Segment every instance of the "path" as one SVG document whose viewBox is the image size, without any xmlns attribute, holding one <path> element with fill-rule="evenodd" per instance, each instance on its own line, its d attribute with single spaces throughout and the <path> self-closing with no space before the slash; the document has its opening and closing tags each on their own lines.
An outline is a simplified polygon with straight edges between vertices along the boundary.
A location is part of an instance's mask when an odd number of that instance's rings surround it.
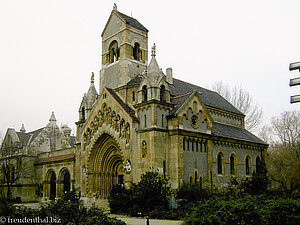
<svg viewBox="0 0 300 225">
<path fill-rule="evenodd" d="M 112 215 L 112 214 L 108 216 L 112 218 L 116 218 L 123 221 L 128 225 L 146 225 L 146 219 L 144 218 L 138 218 L 128 217 L 121 215 Z M 165 220 L 152 219 L 148 220 L 150 221 L 149 225 L 179 225 L 183 224 L 183 221 L 175 220 Z"/>
</svg>

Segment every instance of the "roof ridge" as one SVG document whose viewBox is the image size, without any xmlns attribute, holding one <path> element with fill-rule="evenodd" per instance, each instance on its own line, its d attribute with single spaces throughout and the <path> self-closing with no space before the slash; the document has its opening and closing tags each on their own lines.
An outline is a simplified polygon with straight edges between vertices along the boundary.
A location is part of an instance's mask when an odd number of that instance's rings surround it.
<svg viewBox="0 0 300 225">
<path fill-rule="evenodd" d="M 171 98 L 174 99 L 178 98 L 194 93 L 192 92 L 188 92 L 186 93 L 181 95 L 177 95 L 177 96 Z"/>
</svg>

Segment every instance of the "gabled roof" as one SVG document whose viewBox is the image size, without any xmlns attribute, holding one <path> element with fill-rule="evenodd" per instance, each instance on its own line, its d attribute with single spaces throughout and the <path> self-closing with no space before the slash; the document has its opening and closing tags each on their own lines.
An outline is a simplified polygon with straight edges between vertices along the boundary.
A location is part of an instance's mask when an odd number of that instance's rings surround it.
<svg viewBox="0 0 300 225">
<path fill-rule="evenodd" d="M 206 89 L 199 86 L 188 83 L 177 79 L 173 78 L 173 85 L 169 84 L 169 86 L 171 93 L 171 101 L 174 105 L 172 112 L 176 112 L 179 107 L 188 99 L 189 95 L 193 93 L 193 91 L 197 91 L 200 95 L 200 97 L 203 102 L 206 106 L 209 106 L 217 108 L 222 110 L 231 112 L 239 115 L 244 116 L 245 115 L 233 106 L 233 105 L 220 95 L 217 92 Z M 142 76 L 136 76 L 127 83 L 127 85 L 136 85 L 140 84 L 142 80 Z"/>
<path fill-rule="evenodd" d="M 238 140 L 250 142 L 254 143 L 267 145 L 267 144 L 257 137 L 245 129 L 237 127 L 227 125 L 218 123 L 217 122 L 213 122 L 212 131 L 212 135 L 222 137 Z"/>
<path fill-rule="evenodd" d="M 195 91 L 199 92 L 201 99 L 205 105 L 210 106 L 241 115 L 244 115 L 230 103 L 220 95 L 216 92 L 197 86 L 177 79 L 173 78 L 173 85 L 170 85 L 171 95 L 175 96 L 179 96 L 187 93 Z"/>
<path fill-rule="evenodd" d="M 103 37 L 104 32 L 106 29 L 113 14 L 114 13 L 119 17 L 121 17 L 119 18 L 125 22 L 123 23 L 125 23 L 131 26 L 146 32 L 148 32 L 148 28 L 147 30 L 139 21 L 132 17 L 130 17 L 120 12 L 115 9 L 111 12 L 111 13 L 109 18 L 102 32 L 101 36 Z"/>
<path fill-rule="evenodd" d="M 139 29 L 143 31 L 148 32 L 148 28 L 147 30 L 139 21 L 134 18 L 128 16 L 118 11 L 115 12 L 118 13 L 122 18 L 123 19 L 125 20 L 126 24 L 132 25 L 131 26 Z"/>
<path fill-rule="evenodd" d="M 119 104 L 131 118 L 135 121 L 139 121 L 137 117 L 135 115 L 135 111 L 125 103 L 122 100 L 112 89 L 106 87 L 107 90 L 111 95 Z"/>
<path fill-rule="evenodd" d="M 40 129 L 26 133 L 22 132 L 16 132 L 20 141 L 23 145 L 28 145 L 30 140 L 31 143 L 40 133 L 44 128 L 40 128 Z"/>
</svg>

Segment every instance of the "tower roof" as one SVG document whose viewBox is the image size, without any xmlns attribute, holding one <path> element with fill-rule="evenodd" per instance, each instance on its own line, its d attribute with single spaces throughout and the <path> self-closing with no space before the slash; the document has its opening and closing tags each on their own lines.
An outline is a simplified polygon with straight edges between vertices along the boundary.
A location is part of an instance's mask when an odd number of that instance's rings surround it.
<svg viewBox="0 0 300 225">
<path fill-rule="evenodd" d="M 148 29 L 143 26 L 138 20 L 132 17 L 126 15 L 122 13 L 117 10 L 117 6 L 115 4 L 113 8 L 113 9 L 107 22 L 101 36 L 103 36 L 104 31 L 105 31 L 112 16 L 115 13 L 124 23 L 129 25 L 142 31 L 148 32 Z"/>
<path fill-rule="evenodd" d="M 126 24 L 132 25 L 131 26 L 139 29 L 143 31 L 148 32 L 148 28 L 147 30 L 139 21 L 132 17 L 130 17 L 118 11 L 116 11 L 122 18 L 123 19 L 125 20 Z"/>
</svg>

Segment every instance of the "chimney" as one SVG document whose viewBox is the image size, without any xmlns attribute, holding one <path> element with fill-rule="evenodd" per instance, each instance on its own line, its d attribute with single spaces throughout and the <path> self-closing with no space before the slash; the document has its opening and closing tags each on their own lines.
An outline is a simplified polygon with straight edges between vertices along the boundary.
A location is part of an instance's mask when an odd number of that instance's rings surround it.
<svg viewBox="0 0 300 225">
<path fill-rule="evenodd" d="M 169 84 L 173 84 L 173 79 L 172 68 L 167 68 L 166 71 L 166 80 Z"/>
</svg>

